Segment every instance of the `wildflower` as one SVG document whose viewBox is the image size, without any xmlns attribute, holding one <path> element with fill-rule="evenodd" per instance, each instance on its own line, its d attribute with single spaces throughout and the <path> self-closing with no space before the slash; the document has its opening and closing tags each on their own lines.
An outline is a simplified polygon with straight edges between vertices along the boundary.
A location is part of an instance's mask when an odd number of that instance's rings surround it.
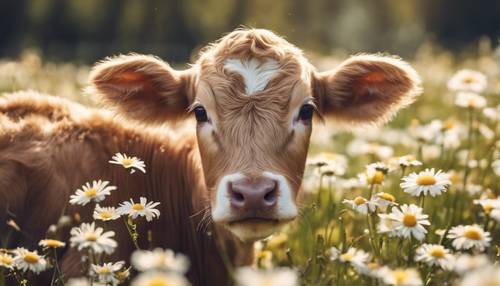
<svg viewBox="0 0 500 286">
<path fill-rule="evenodd" d="M 392 270 L 384 266 L 379 272 L 380 277 L 382 277 L 384 283 L 388 285 L 403 286 L 418 286 L 423 285 L 422 281 L 419 274 L 416 270 L 411 268 L 409 269 L 398 269 Z"/>
<path fill-rule="evenodd" d="M 366 170 L 363 174 L 358 175 L 359 178 L 362 183 L 366 185 L 378 185 L 383 183 L 385 176 L 387 172 L 383 172 L 385 171 L 381 169 L 378 169 L 372 165 L 367 165 Z"/>
<path fill-rule="evenodd" d="M 24 248 L 18 247 L 14 252 L 15 256 L 14 257 L 14 265 L 19 269 L 23 271 L 29 270 L 37 274 L 47 269 L 47 263 L 44 256 L 38 255 L 37 251 L 30 251 Z"/>
<path fill-rule="evenodd" d="M 394 226 L 393 233 L 397 236 L 408 238 L 412 236 L 416 239 L 420 241 L 424 238 L 427 231 L 424 227 L 424 225 L 430 225 L 430 223 L 427 219 L 428 215 L 422 213 L 422 208 L 412 204 L 408 205 L 404 204 L 399 208 L 393 208 L 391 213 L 386 216 L 388 218 L 394 221 Z"/>
<path fill-rule="evenodd" d="M 459 285 L 464 286 L 468 286 L 472 285 L 477 286 L 500 286 L 500 266 L 490 266 L 488 267 L 479 269 L 465 275 L 465 276 Z"/>
<path fill-rule="evenodd" d="M 181 254 L 175 254 L 172 250 L 168 249 L 164 250 L 160 248 L 157 248 L 152 251 L 138 250 L 133 253 L 131 257 L 131 263 L 134 267 L 136 269 L 140 271 L 159 270 L 163 270 L 176 272 L 182 274 L 188 271 L 189 265 L 189 260 L 185 255 Z"/>
<path fill-rule="evenodd" d="M 461 92 L 459 93 L 458 93 L 455 101 L 455 105 L 460 106 L 458 107 L 477 109 L 481 109 L 485 107 L 487 103 L 485 98 L 477 94 L 468 92 Z"/>
<path fill-rule="evenodd" d="M 3 267 L 8 269 L 12 269 L 14 266 L 14 259 L 10 254 L 6 253 L 4 253 L 0 252 L 0 267 Z"/>
<path fill-rule="evenodd" d="M 425 263 L 431 266 L 438 266 L 446 270 L 450 270 L 453 266 L 454 258 L 452 254 L 450 254 L 449 250 L 445 248 L 441 245 L 433 244 L 423 244 L 418 248 L 416 252 L 417 256 L 416 257 L 416 261 L 420 261 Z"/>
<path fill-rule="evenodd" d="M 99 220 L 106 221 L 115 220 L 120 217 L 120 216 L 114 207 L 101 207 L 98 203 L 95 208 L 93 213 L 93 217 L 95 220 Z"/>
<path fill-rule="evenodd" d="M 474 204 L 480 205 L 482 207 L 483 211 L 486 215 L 490 216 L 493 210 L 498 209 L 500 210 L 500 198 L 496 198 L 498 199 L 485 199 L 473 200 Z"/>
<path fill-rule="evenodd" d="M 78 277 L 80 278 L 73 278 L 69 279 L 65 285 L 66 286 L 91 286 L 91 283 L 90 283 L 88 278 L 82 277 Z M 96 285 L 96 283 L 93 283 L 93 285 Z"/>
<path fill-rule="evenodd" d="M 331 172 L 335 175 L 339 176 L 344 175 L 347 167 L 347 159 L 344 155 L 328 152 L 323 152 L 309 159 L 307 164 L 317 167 L 320 167 L 322 172 L 326 171 L 323 169 L 326 169 Z M 326 166 L 327 168 L 322 168 Z"/>
<path fill-rule="evenodd" d="M 92 264 L 91 266 L 92 270 L 98 277 L 100 283 L 105 283 L 106 285 L 110 284 L 113 285 L 117 285 L 120 281 L 115 277 L 115 273 L 122 269 L 124 265 L 124 261 L 118 261 L 120 262 L 112 263 L 103 263 L 102 265 L 98 265 Z"/>
<path fill-rule="evenodd" d="M 427 169 L 417 174 L 414 172 L 407 176 L 402 179 L 403 182 L 399 185 L 405 192 L 415 196 L 425 195 L 429 194 L 433 197 L 442 193 L 446 191 L 447 186 L 452 185 L 448 175 L 440 170 L 435 172 L 434 168 L 430 169 Z"/>
<path fill-rule="evenodd" d="M 491 238 L 489 232 L 485 232 L 479 225 L 473 224 L 475 225 L 462 225 L 456 226 L 450 229 L 447 238 L 452 239 L 452 245 L 454 248 L 459 250 L 464 249 L 469 249 L 474 248 L 480 251 L 482 251 L 490 245 Z"/>
<path fill-rule="evenodd" d="M 256 256 L 257 264 L 259 267 L 267 269 L 271 269 L 273 265 L 272 261 L 273 255 L 273 254 L 271 251 L 267 250 L 260 250 L 262 251 L 258 251 Z"/>
<path fill-rule="evenodd" d="M 118 189 L 114 186 L 108 186 L 109 182 L 108 181 L 104 181 L 98 180 L 100 181 L 92 181 L 92 185 L 87 182 L 82 188 L 77 190 L 75 194 L 70 196 L 70 203 L 73 204 L 81 205 L 83 206 L 92 201 L 97 202 L 104 200 L 105 196 L 110 195 L 110 191 Z"/>
<path fill-rule="evenodd" d="M 422 162 L 416 160 L 415 156 L 411 155 L 406 155 L 397 158 L 398 165 L 404 168 L 409 167 L 422 165 Z"/>
<path fill-rule="evenodd" d="M 392 147 L 378 144 L 379 143 L 370 143 L 359 139 L 355 139 L 349 143 L 347 147 L 347 151 L 349 154 L 354 156 L 359 155 L 372 154 L 376 156 L 381 159 L 385 159 L 389 158 L 393 155 L 394 151 Z"/>
<path fill-rule="evenodd" d="M 123 166 L 126 169 L 130 169 L 130 174 L 135 173 L 136 169 L 144 173 L 146 173 L 145 166 L 146 168 L 144 161 L 143 161 L 136 157 L 130 157 L 125 154 L 120 153 L 116 153 L 109 162 L 109 163 Z"/>
<path fill-rule="evenodd" d="M 387 234 L 391 237 L 396 235 L 395 231 L 394 233 L 395 225 L 395 221 L 389 218 L 387 214 L 379 214 L 380 220 L 380 221 L 377 225 L 377 232 L 381 234 Z"/>
<path fill-rule="evenodd" d="M 496 108 L 492 107 L 490 107 L 483 109 L 483 115 L 487 118 L 492 121 L 496 121 L 500 120 L 500 105 L 497 105 Z"/>
<path fill-rule="evenodd" d="M 477 255 L 461 254 L 455 259 L 455 263 L 453 265 L 454 271 L 457 273 L 461 274 L 469 272 L 472 270 L 482 268 L 485 266 L 489 265 L 490 263 L 486 255 L 482 254 Z"/>
<path fill-rule="evenodd" d="M 100 227 L 96 228 L 94 222 L 90 223 L 82 223 L 80 227 L 76 227 L 72 228 L 70 241 L 72 247 L 77 246 L 78 250 L 80 250 L 88 248 L 92 249 L 95 253 L 102 253 L 111 254 L 117 246 L 117 242 L 111 238 L 116 234 L 113 231 L 103 232 L 103 228 Z"/>
<path fill-rule="evenodd" d="M 394 196 L 388 193 L 382 192 L 381 192 L 374 194 L 371 200 L 372 201 L 379 207 L 384 208 L 390 206 L 392 206 L 397 205 L 396 200 Z"/>
<path fill-rule="evenodd" d="M 160 216 L 160 211 L 154 208 L 160 204 L 159 202 L 147 202 L 147 199 L 144 197 L 140 197 L 140 202 L 135 204 L 132 198 L 130 201 L 126 201 L 120 204 L 120 205 L 116 210 L 118 214 L 123 215 L 127 215 L 134 219 L 140 216 L 146 217 L 146 220 L 149 221 Z"/>
<path fill-rule="evenodd" d="M 453 91 L 466 91 L 480 93 L 486 88 L 487 84 L 487 80 L 485 75 L 477 71 L 472 70 L 468 69 L 464 69 L 457 71 L 453 76 L 448 82 L 448 88 Z"/>
<path fill-rule="evenodd" d="M 492 168 L 494 172 L 497 176 L 500 176 L 500 159 L 496 159 L 498 160 L 493 161 L 491 165 Z"/>
<path fill-rule="evenodd" d="M 189 281 L 181 275 L 174 272 L 167 272 L 151 271 L 143 273 L 138 276 L 132 281 L 131 286 L 152 286 L 150 285 L 159 286 L 185 286 L 189 285 Z"/>
<path fill-rule="evenodd" d="M 58 240 L 52 239 L 44 239 L 39 242 L 39 245 L 45 248 L 60 248 L 65 247 L 66 243 Z"/>
<path fill-rule="evenodd" d="M 359 196 L 351 200 L 345 199 L 344 198 L 343 203 L 350 205 L 352 209 L 362 214 L 367 214 L 369 210 L 371 212 L 372 212 L 376 210 L 377 205 L 372 201 L 367 200 L 364 198 L 360 196 Z"/>
<path fill-rule="evenodd" d="M 130 276 L 130 267 L 116 271 L 114 277 L 121 283 L 125 282 Z"/>
<path fill-rule="evenodd" d="M 292 286 L 297 286 L 299 285 L 297 273 L 291 269 L 287 268 L 277 268 L 270 270 L 262 270 L 254 269 L 250 267 L 243 267 L 236 270 L 235 281 L 236 279 L 236 285 L 241 286 L 262 286 L 269 285 Z"/>
<path fill-rule="evenodd" d="M 342 263 L 349 264 L 358 270 L 362 270 L 366 269 L 367 265 L 366 264 L 369 259 L 369 254 L 362 250 L 359 250 L 351 246 L 344 254 L 338 249 L 335 247 L 330 248 L 330 259 L 333 261 L 338 261 Z"/>
</svg>

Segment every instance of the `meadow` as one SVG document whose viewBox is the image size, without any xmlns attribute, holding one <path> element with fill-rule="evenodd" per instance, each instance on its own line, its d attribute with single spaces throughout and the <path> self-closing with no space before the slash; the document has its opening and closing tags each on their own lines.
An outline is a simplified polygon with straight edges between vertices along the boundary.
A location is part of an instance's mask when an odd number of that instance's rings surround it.
<svg viewBox="0 0 500 286">
<path fill-rule="evenodd" d="M 422 46 L 411 63 L 421 75 L 424 91 L 416 103 L 405 109 L 387 126 L 345 130 L 336 126 L 334 122 L 316 122 L 300 199 L 301 211 L 300 218 L 273 236 L 255 245 L 256 260 L 253 268 L 231 269 L 237 285 L 500 285 L 500 138 L 500 50 L 495 51 L 486 41 L 477 50 L 466 55 L 457 55 L 426 45 Z M 87 105 L 96 105 L 92 98 L 82 94 L 90 67 L 76 64 L 47 62 L 34 51 L 25 51 L 18 59 L 0 59 L 0 93 L 31 89 L 75 100 Z M 61 285 L 61 277 L 53 253 L 63 244 L 89 249 L 77 236 L 90 228 L 96 231 L 94 224 L 74 228 L 71 241 L 61 242 L 50 240 L 42 242 L 39 251 L 20 249 L 0 249 L 1 280 L 6 275 L 14 275 L 20 285 L 29 285 L 29 279 L 41 271 L 52 271 L 54 285 Z M 143 250 L 132 255 L 132 266 L 141 273 L 131 285 L 187 285 L 183 275 L 187 269 L 187 257 L 165 250 Z M 95 254 L 89 261 L 89 276 L 71 281 L 67 285 L 117 285 L 128 280 L 129 261 L 104 264 Z M 133 213 L 134 201 L 111 210 L 96 209 L 96 226 L 115 210 L 117 219 L 124 214 L 133 240 L 134 236 L 134 219 L 139 216 L 155 219 L 154 204 L 142 202 L 148 213 Z M 345 58 L 345 54 L 327 57 L 313 57 L 313 63 L 321 69 L 331 68 Z M 140 158 L 118 157 L 114 161 L 128 169 L 141 171 Z M 102 252 L 112 251 L 114 243 L 104 240 Z M 76 192 L 73 203 L 86 203 L 82 194 Z M 156 266 L 146 263 L 159 257 L 166 258 Z M 95 186 L 82 187 L 82 193 Z"/>
</svg>

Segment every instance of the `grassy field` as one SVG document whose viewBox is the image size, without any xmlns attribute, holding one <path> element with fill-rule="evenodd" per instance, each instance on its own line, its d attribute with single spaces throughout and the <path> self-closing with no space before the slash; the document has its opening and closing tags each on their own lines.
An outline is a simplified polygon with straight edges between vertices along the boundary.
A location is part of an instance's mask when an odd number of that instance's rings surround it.
<svg viewBox="0 0 500 286">
<path fill-rule="evenodd" d="M 283 231 L 256 245 L 257 260 L 255 269 L 242 269 L 235 273 L 240 285 L 500 285 L 500 269 L 498 265 L 500 253 L 500 139 L 500 55 L 483 45 L 476 54 L 460 57 L 425 46 L 420 49 L 412 63 L 423 79 L 424 93 L 415 104 L 399 113 L 393 122 L 384 128 L 349 132 L 337 129 L 328 122 L 316 125 L 303 186 L 300 218 Z M 92 99 L 81 95 L 90 67 L 64 63 L 45 62 L 33 51 L 27 51 L 17 60 L 0 60 L 0 92 L 31 89 L 72 99 L 93 106 Z M 331 68 L 343 59 L 339 56 L 312 60 L 321 69 Z M 109 284 L 118 283 L 117 277 L 125 268 L 119 265 L 112 272 Z M 172 276 L 173 285 L 182 285 L 182 279 Z M 21 280 L 23 272 L 17 271 Z"/>
</svg>

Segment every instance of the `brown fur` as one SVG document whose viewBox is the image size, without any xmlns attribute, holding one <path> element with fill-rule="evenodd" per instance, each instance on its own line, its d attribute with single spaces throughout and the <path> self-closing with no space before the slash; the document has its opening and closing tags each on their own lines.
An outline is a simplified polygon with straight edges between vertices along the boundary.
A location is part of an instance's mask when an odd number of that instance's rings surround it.
<svg viewBox="0 0 500 286">
<path fill-rule="evenodd" d="M 56 221 L 66 207 L 69 213 L 80 213 L 83 221 L 90 221 L 91 209 L 68 206 L 68 196 L 85 182 L 97 179 L 109 180 L 119 188 L 106 201 L 106 205 L 115 205 L 131 197 L 135 199 L 142 195 L 160 203 L 161 219 L 147 225 L 153 230 L 153 245 L 171 248 L 187 254 L 193 263 L 189 276 L 195 285 L 222 285 L 228 278 L 218 250 L 223 249 L 235 265 L 249 264 L 251 260 L 251 243 L 242 243 L 224 229 L 224 223 L 210 224 L 210 208 L 214 206 L 215 191 L 222 176 L 239 171 L 252 179 L 265 171 L 283 174 L 296 197 L 302 178 L 312 125 L 300 122 L 300 128 L 289 129 L 301 106 L 307 101 L 315 104 L 320 114 L 351 125 L 378 123 L 388 121 L 399 108 L 412 102 L 420 92 L 418 75 L 407 64 L 395 58 L 365 55 L 352 57 L 335 70 L 319 73 L 307 61 L 300 50 L 270 31 L 251 29 L 234 31 L 203 50 L 195 64 L 187 70 L 177 71 L 158 58 L 134 54 L 109 58 L 95 66 L 90 76 L 89 93 L 97 96 L 119 113 L 144 123 L 161 123 L 185 118 L 192 104 L 205 106 L 212 123 L 197 124 L 197 136 L 173 133 L 165 127 L 146 127 L 123 119 L 117 120 L 113 114 L 101 110 L 84 108 L 69 102 L 32 93 L 12 95 L 0 100 L 0 217 L 4 222 L 9 213 L 15 214 L 24 234 L 17 234 L 9 246 L 22 245 L 32 247 L 42 238 L 48 226 Z M 245 87 L 240 74 L 224 70 L 225 59 L 255 59 L 262 61 L 274 59 L 281 68 L 264 90 L 251 96 L 244 94 Z M 122 152 L 145 159 L 148 170 L 147 175 L 137 173 L 130 175 L 118 167 L 112 167 L 107 162 L 115 152 Z M 117 237 L 120 247 L 114 258 L 126 259 L 133 249 L 123 226 L 118 226 Z M 64 268 L 70 275 L 79 272 L 78 255 L 68 248 L 63 255 Z M 148 228 L 142 224 L 140 233 Z"/>
</svg>

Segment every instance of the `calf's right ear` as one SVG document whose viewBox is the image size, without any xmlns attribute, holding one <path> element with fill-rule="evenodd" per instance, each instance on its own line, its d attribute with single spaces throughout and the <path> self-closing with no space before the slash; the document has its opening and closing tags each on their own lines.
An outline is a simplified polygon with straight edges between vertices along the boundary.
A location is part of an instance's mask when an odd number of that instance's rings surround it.
<svg viewBox="0 0 500 286">
<path fill-rule="evenodd" d="M 120 113 L 126 115 L 131 118 L 150 123 L 162 123 L 168 120 L 174 120 L 185 116 L 194 94 L 193 90 L 195 74 L 193 69 L 181 71 L 174 70 L 168 64 L 153 56 L 131 54 L 109 58 L 95 65 L 90 74 L 90 85 L 88 92 L 98 95 L 106 104 Z"/>
</svg>

